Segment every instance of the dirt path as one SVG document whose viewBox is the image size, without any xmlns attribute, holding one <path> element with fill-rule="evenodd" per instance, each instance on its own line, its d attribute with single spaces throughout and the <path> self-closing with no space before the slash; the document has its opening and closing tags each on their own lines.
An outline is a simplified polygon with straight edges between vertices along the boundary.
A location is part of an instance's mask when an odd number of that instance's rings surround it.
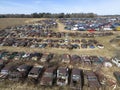
<svg viewBox="0 0 120 90">
<path fill-rule="evenodd" d="M 65 28 L 64 30 L 64 25 L 63 24 L 58 21 L 60 20 L 57 20 L 58 26 L 58 32 L 66 32 Z"/>
</svg>

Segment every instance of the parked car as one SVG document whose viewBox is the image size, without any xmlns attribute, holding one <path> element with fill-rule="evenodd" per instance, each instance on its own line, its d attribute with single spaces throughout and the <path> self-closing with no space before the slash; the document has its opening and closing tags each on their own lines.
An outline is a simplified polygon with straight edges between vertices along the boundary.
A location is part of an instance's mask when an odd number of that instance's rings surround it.
<svg viewBox="0 0 120 90">
<path fill-rule="evenodd" d="M 0 75 L 0 79 L 7 79 L 9 75 L 11 72 L 15 67 L 11 65 L 7 65 L 1 70 Z"/>
<path fill-rule="evenodd" d="M 82 90 L 83 86 L 83 82 L 84 84 L 82 77 L 83 79 L 83 77 L 82 73 L 83 75 L 82 70 L 78 69 L 72 69 L 71 75 L 70 88 L 74 90 Z"/>
<path fill-rule="evenodd" d="M 5 65 L 5 64 L 3 60 L 0 60 L 0 72 L 1 70 Z"/>
<path fill-rule="evenodd" d="M 84 82 L 88 81 L 87 82 L 88 87 L 95 88 L 100 88 L 101 86 L 99 81 L 97 77 L 94 72 L 90 71 L 86 71 L 85 73 L 85 77 L 88 79 Z"/>
<path fill-rule="evenodd" d="M 113 59 L 112 57 L 112 62 L 118 67 L 120 67 L 120 57 L 114 57 Z"/>
<path fill-rule="evenodd" d="M 81 44 L 81 48 L 87 48 L 88 45 L 86 44 Z"/>
<path fill-rule="evenodd" d="M 49 86 L 53 86 L 51 85 L 55 84 L 57 71 L 56 67 L 50 67 L 46 69 L 40 81 L 40 85 Z"/>
<path fill-rule="evenodd" d="M 57 70 L 57 85 L 62 86 L 64 86 L 68 84 L 69 73 L 69 69 L 66 67 L 59 67 Z"/>
<path fill-rule="evenodd" d="M 48 45 L 45 43 L 41 44 L 40 43 L 39 48 L 44 48 Z"/>
<path fill-rule="evenodd" d="M 1 71 L 1 74 L 5 75 L 9 75 L 10 71 L 14 69 L 14 66 L 10 65 L 6 65 Z"/>
<path fill-rule="evenodd" d="M 80 46 L 77 44 L 73 44 L 73 48 L 76 49 L 80 49 Z"/>
<path fill-rule="evenodd" d="M 28 58 L 30 55 L 30 53 L 24 53 L 26 54 L 22 55 L 22 58 Z"/>
<path fill-rule="evenodd" d="M 94 49 L 95 47 L 92 43 L 91 45 L 90 43 L 89 48 Z"/>
<path fill-rule="evenodd" d="M 8 77 L 9 80 L 16 81 L 22 80 L 24 78 L 22 74 L 21 72 L 20 74 L 20 72 L 16 70 L 16 67 L 15 69 L 11 71 Z"/>
<path fill-rule="evenodd" d="M 32 67 L 32 66 L 24 64 L 22 66 L 21 64 L 18 68 L 17 66 L 17 70 L 21 73 L 24 78 L 26 78 L 28 74 Z"/>
<path fill-rule="evenodd" d="M 97 47 L 101 49 L 105 48 L 103 47 L 105 46 L 101 44 L 97 44 Z"/>
<path fill-rule="evenodd" d="M 51 59 L 52 61 L 52 59 L 54 55 L 52 54 L 47 53 L 43 54 L 43 55 L 40 60 L 42 62 L 49 62 Z"/>
<path fill-rule="evenodd" d="M 119 71 L 115 71 L 113 74 L 116 79 L 118 83 L 119 86 L 120 84 L 120 72 Z"/>
<path fill-rule="evenodd" d="M 41 58 L 43 54 L 41 53 L 31 53 L 30 55 L 30 59 L 36 61 L 41 59 L 39 58 Z"/>
<path fill-rule="evenodd" d="M 68 54 L 62 54 L 61 57 L 61 61 L 64 63 L 70 63 L 71 59 L 71 56 Z"/>
<path fill-rule="evenodd" d="M 71 58 L 71 63 L 76 63 L 74 64 L 79 63 L 81 62 L 81 60 L 80 56 L 76 55 L 72 55 Z"/>
<path fill-rule="evenodd" d="M 34 66 L 30 71 L 28 75 L 28 78 L 31 79 L 38 80 L 38 78 L 42 75 L 43 71 L 43 68 L 45 67 L 41 66 Z"/>
</svg>

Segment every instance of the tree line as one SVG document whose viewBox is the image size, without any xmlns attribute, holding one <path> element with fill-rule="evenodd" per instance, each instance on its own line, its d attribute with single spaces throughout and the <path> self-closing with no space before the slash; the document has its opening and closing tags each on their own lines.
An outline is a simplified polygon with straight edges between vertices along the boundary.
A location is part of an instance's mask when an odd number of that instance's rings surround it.
<svg viewBox="0 0 120 90">
<path fill-rule="evenodd" d="M 66 13 L 68 14 L 62 13 L 34 13 L 30 14 L 0 14 L 0 18 L 92 18 L 97 17 L 97 14 L 91 13 Z"/>
</svg>

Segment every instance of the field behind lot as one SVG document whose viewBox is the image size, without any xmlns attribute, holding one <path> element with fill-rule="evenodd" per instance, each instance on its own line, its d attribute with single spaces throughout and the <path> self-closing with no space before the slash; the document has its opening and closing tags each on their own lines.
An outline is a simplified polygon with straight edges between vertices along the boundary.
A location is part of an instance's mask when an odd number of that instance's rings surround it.
<svg viewBox="0 0 120 90">
<path fill-rule="evenodd" d="M 45 18 L 40 18 L 42 19 L 38 18 L 0 18 L 0 29 L 7 28 L 5 27 L 12 26 L 21 25 L 26 24 L 31 22 L 41 20 Z"/>
</svg>

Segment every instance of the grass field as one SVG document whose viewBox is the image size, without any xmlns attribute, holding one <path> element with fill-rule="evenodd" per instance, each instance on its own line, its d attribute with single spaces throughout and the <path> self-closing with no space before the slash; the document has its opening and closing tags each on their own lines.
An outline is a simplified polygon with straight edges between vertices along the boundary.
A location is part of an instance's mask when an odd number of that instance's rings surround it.
<svg viewBox="0 0 120 90">
<path fill-rule="evenodd" d="M 0 29 L 7 28 L 5 27 L 12 26 L 21 25 L 26 24 L 31 22 L 41 20 L 45 18 L 39 19 L 41 18 L 37 19 L 39 18 L 0 18 Z"/>
</svg>

